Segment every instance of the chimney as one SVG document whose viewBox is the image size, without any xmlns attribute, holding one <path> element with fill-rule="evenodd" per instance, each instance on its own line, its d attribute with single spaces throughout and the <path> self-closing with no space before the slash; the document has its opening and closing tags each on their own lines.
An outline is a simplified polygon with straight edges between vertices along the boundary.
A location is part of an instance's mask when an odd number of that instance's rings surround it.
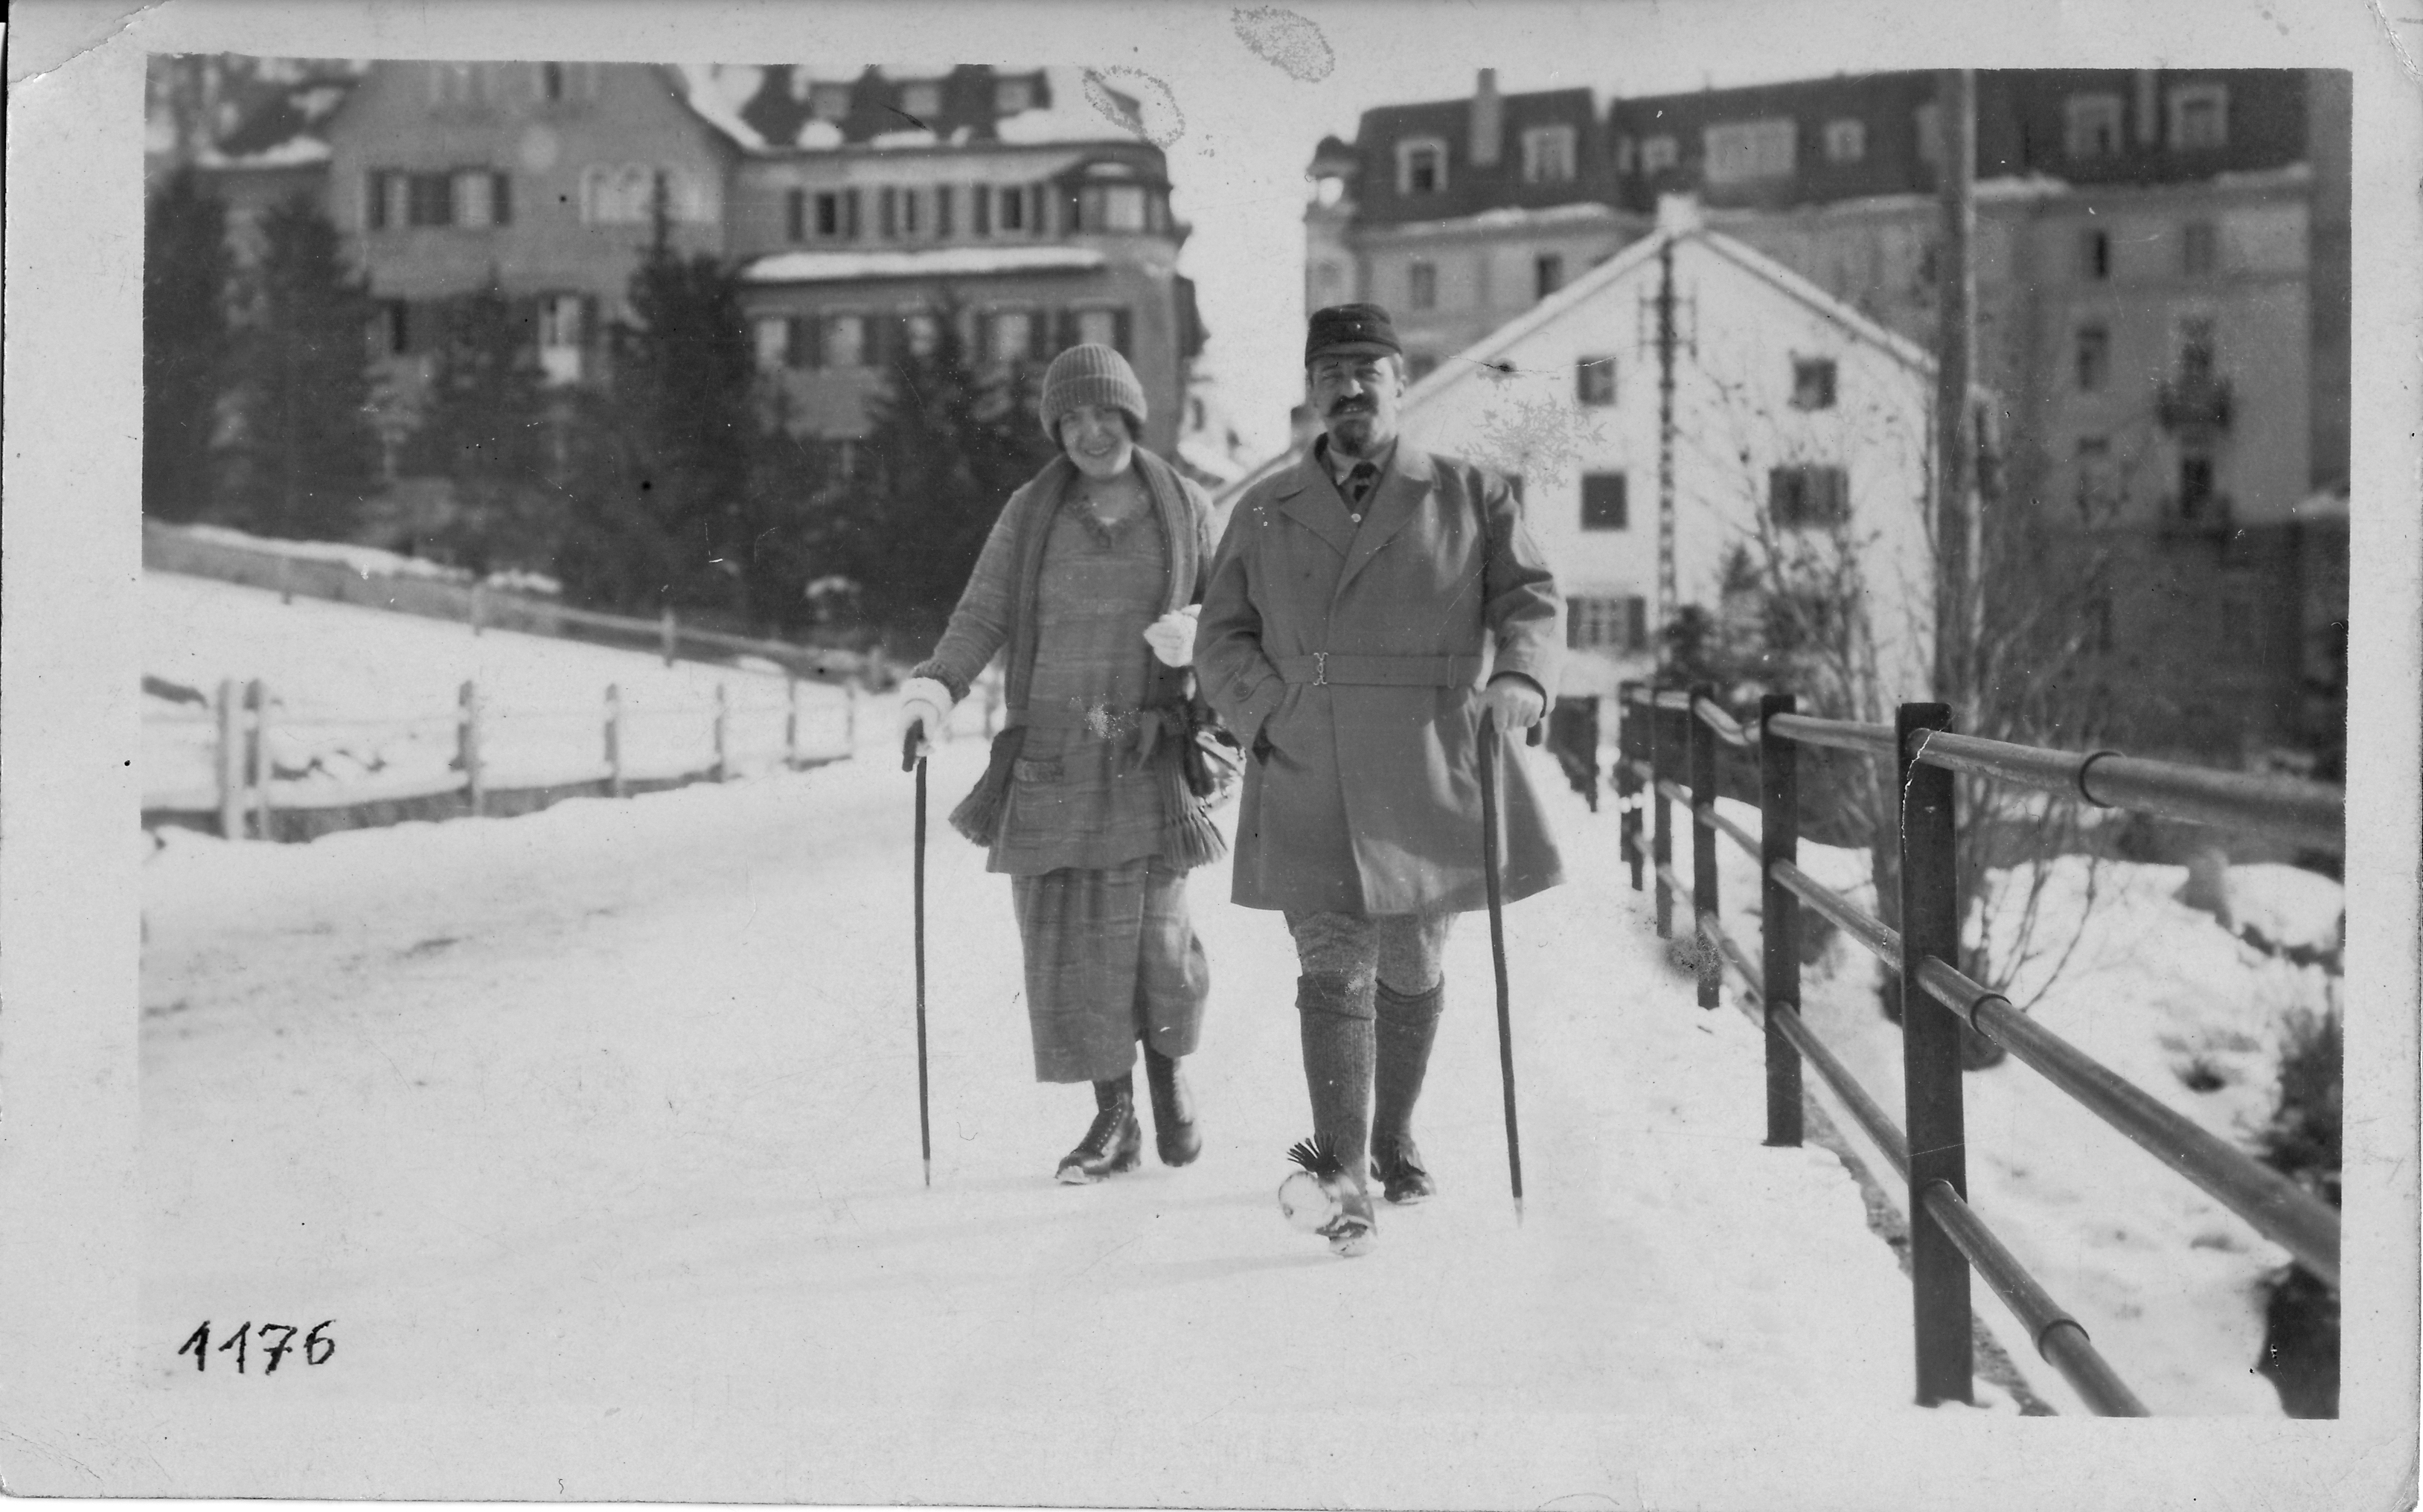
<svg viewBox="0 0 2423 1512">
<path fill-rule="evenodd" d="M 1500 155 L 1502 130 L 1502 102 L 1497 90 L 1495 68 L 1480 69 L 1470 109 L 1469 161 L 1476 168 L 1496 166 Z"/>
</svg>

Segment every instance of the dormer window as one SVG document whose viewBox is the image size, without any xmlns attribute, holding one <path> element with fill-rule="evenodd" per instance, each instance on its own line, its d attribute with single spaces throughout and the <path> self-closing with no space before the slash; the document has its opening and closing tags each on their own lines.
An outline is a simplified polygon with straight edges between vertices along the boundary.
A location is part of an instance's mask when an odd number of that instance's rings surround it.
<svg viewBox="0 0 2423 1512">
<path fill-rule="evenodd" d="M 1796 122 L 1787 118 L 1709 126 L 1704 133 L 1705 174 L 1709 183 L 1729 183 L 1788 178 L 1794 173 L 1797 147 Z"/>
<path fill-rule="evenodd" d="M 2217 83 L 2202 83 L 2173 87 L 2168 94 L 2168 121 L 2170 144 L 2178 150 L 2217 150 L 2226 145 L 2226 86 Z"/>
<path fill-rule="evenodd" d="M 1447 189 L 1447 157 L 1445 143 L 1437 138 L 1416 138 L 1399 142 L 1397 149 L 1397 177 L 1400 195 L 1414 196 L 1442 193 Z"/>
<path fill-rule="evenodd" d="M 1523 179 L 1528 183 L 1569 182 L 1576 175 L 1576 131 L 1570 124 L 1528 129 L 1522 134 Z"/>
<path fill-rule="evenodd" d="M 817 84 L 811 87 L 809 95 L 810 114 L 817 120 L 837 123 L 847 115 L 850 97 L 848 86 L 836 84 Z"/>
<path fill-rule="evenodd" d="M 936 82 L 920 82 L 903 85 L 900 96 L 900 109 L 906 114 L 930 124 L 942 112 L 942 87 Z"/>
<path fill-rule="evenodd" d="M 1001 79 L 996 82 L 994 98 L 996 113 L 1005 116 L 1018 114 L 1034 106 L 1032 80 L 1020 79 Z"/>
<path fill-rule="evenodd" d="M 1843 165 L 1863 161 L 1865 145 L 1865 122 L 1857 118 L 1843 118 L 1828 122 L 1825 128 L 1824 142 L 1827 161 L 1831 164 Z"/>
<path fill-rule="evenodd" d="M 1640 166 L 1643 174 L 1654 174 L 1673 169 L 1679 165 L 1679 147 L 1674 136 L 1662 134 L 1647 138 L 1640 144 Z"/>
<path fill-rule="evenodd" d="M 2112 94 L 2074 95 L 2065 102 L 2065 150 L 2071 159 L 2085 160 L 2117 155 L 2122 145 L 2123 109 L 2121 98 Z"/>
</svg>

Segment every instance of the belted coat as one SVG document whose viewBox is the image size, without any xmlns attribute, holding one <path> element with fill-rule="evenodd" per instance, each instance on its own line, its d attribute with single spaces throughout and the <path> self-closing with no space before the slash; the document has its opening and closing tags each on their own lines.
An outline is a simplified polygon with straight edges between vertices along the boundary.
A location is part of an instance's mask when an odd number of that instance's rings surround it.
<svg viewBox="0 0 2423 1512">
<path fill-rule="evenodd" d="M 1482 467 L 1400 444 L 1356 519 L 1312 449 L 1240 498 L 1214 559 L 1194 654 L 1203 694 L 1248 748 L 1235 846 L 1232 901 L 1249 907 L 1370 915 L 1477 910 L 1486 906 L 1478 757 L 1481 686 L 1494 674 L 1522 673 L 1553 697 L 1560 622 L 1559 590 L 1505 478 Z M 1517 900 L 1561 881 L 1560 861 L 1516 733 L 1497 735 L 1502 811 L 1502 896 Z"/>
</svg>

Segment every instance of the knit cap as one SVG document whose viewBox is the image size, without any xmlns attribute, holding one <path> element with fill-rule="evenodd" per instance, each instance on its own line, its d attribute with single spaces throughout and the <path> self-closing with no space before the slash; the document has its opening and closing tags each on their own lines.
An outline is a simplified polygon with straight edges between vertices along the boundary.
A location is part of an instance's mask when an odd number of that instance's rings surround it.
<svg viewBox="0 0 2423 1512">
<path fill-rule="evenodd" d="M 1086 405 L 1116 408 L 1128 413 L 1140 432 L 1148 414 L 1144 389 L 1129 363 L 1114 347 L 1090 342 L 1067 349 L 1052 362 L 1043 380 L 1039 416 L 1048 437 L 1059 444 L 1058 420 L 1072 410 Z"/>
</svg>

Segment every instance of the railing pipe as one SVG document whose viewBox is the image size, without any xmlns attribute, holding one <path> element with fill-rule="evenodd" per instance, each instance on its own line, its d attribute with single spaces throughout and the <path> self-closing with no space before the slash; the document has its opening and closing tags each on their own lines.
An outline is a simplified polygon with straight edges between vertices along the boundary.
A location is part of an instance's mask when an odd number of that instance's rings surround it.
<svg viewBox="0 0 2423 1512">
<path fill-rule="evenodd" d="M 2040 1356 L 2054 1366 L 2099 1416 L 2149 1416 L 2144 1405 L 2094 1349 L 2082 1325 L 2054 1300 L 1947 1182 L 1932 1182 L 1924 1193 L 1926 1211 L 2026 1328 Z"/>
<path fill-rule="evenodd" d="M 1655 693 L 1654 699 L 1655 706 L 1660 711 L 1688 713 L 1691 707 L 1692 693 L 1680 689 L 1662 689 Z"/>
<path fill-rule="evenodd" d="M 1908 1203 L 1919 1406 L 1972 1400 L 1973 1373 L 1969 1264 L 1924 1204 L 1927 1188 L 1940 1181 L 1965 1197 L 1965 1126 L 1958 1017 L 1935 1006 L 1917 984 L 1918 968 L 1927 955 L 1957 956 L 1960 921 L 1953 774 L 1909 758 L 1919 733 L 1945 728 L 1950 709 L 1941 703 L 1904 703 L 1897 712 L 1893 748 L 1898 756 L 1902 1029 L 1906 1129 L 1911 1154 Z"/>
<path fill-rule="evenodd" d="M 1705 821 L 1716 830 L 1731 839 L 1753 858 L 1763 858 L 1762 841 L 1733 821 L 1711 810 L 1704 814 Z"/>
<path fill-rule="evenodd" d="M 1900 933 L 1858 909 L 1838 893 L 1817 882 L 1794 863 L 1782 861 L 1769 868 L 1772 878 L 1797 895 L 1888 965 L 1898 970 L 1901 957 Z"/>
<path fill-rule="evenodd" d="M 1698 721 L 1707 727 L 1718 740 L 1734 747 L 1748 748 L 1755 744 L 1751 735 L 1715 700 L 1711 691 L 1702 685 L 1694 690 L 1693 712 Z"/>
<path fill-rule="evenodd" d="M 2334 1289 L 2339 1284 L 2340 1224 L 2337 1214 L 2304 1189 L 2160 1102 L 1948 964 L 1931 957 L 1919 966 L 1919 982 L 1929 995 L 2011 1052 L 2098 1117 L 2284 1248 Z"/>
<path fill-rule="evenodd" d="M 1797 865 L 1798 821 L 1796 750 L 1792 743 L 1770 731 L 1771 720 L 1793 711 L 1796 700 L 1789 694 L 1766 694 L 1761 700 L 1759 734 L 1762 828 L 1754 851 L 1761 863 L 1763 985 L 1766 991 L 1763 1025 L 1766 1090 L 1766 1145 L 1790 1146 L 1803 1142 L 1801 1059 L 1778 1021 L 1780 1015 L 1797 1015 L 1800 1002 L 1797 898 L 1774 876 L 1777 864 Z M 1735 828 L 1735 839 L 1748 842 Z"/>
<path fill-rule="evenodd" d="M 1708 821 L 1713 819 L 1717 794 L 1715 729 L 1702 717 L 1687 717 L 1692 809 L 1695 821 L 1692 827 L 1693 909 L 1699 927 L 1697 1004 L 1703 1009 L 1718 1006 L 1721 983 L 1720 963 L 1708 926 L 1719 908 L 1716 834 Z M 1704 683 L 1691 688 L 1687 716 L 1712 701 L 1712 689 Z"/>
<path fill-rule="evenodd" d="M 1892 758 L 1896 750 L 1892 726 L 1820 718 L 1792 714 L 1777 717 L 1772 728 L 1776 733 L 1797 742 Z"/>
<path fill-rule="evenodd" d="M 1988 777 L 2107 807 L 2119 808 L 2253 834 L 2266 835 L 2336 852 L 2343 848 L 2344 794 L 2335 787 L 2294 780 L 2228 772 L 2129 757 L 2114 751 L 2070 752 L 2050 750 L 1946 732 L 1929 735 L 1918 756 L 1930 764 Z"/>
</svg>

